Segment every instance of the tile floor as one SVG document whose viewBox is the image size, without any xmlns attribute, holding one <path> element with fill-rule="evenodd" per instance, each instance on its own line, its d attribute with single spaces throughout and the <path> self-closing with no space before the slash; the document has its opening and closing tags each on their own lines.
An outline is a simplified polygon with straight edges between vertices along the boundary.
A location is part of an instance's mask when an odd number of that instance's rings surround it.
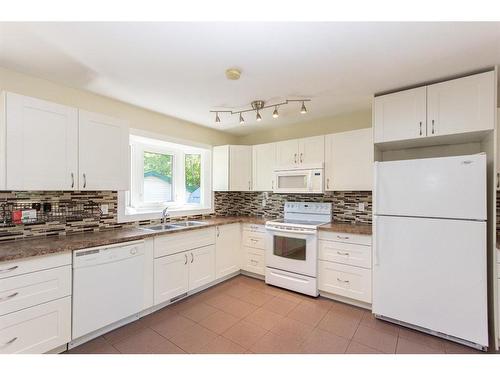
<svg viewBox="0 0 500 375">
<path fill-rule="evenodd" d="M 182 353 L 413 353 L 481 353 L 470 348 L 415 331 L 374 319 L 369 311 L 322 298 L 313 298 L 266 285 L 263 281 L 244 276 L 238 276 L 225 282 L 158 311 L 139 320 L 117 329 L 67 352 L 71 354 L 87 354 Z"/>
</svg>

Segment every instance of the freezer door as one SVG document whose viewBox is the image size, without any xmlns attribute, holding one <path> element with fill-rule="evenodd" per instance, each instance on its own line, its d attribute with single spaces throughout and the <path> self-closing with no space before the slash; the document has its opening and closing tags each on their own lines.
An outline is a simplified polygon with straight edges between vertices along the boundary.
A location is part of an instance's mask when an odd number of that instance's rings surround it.
<svg viewBox="0 0 500 375">
<path fill-rule="evenodd" d="M 375 183 L 374 206 L 375 214 L 382 215 L 408 216 L 486 220 L 487 213 L 486 192 L 486 157 L 484 153 L 475 155 L 451 157 L 381 162 L 375 163 Z"/>
<path fill-rule="evenodd" d="M 393 217 L 374 217 L 374 228 L 373 303 L 372 307 L 373 313 L 473 342 L 484 346 L 488 345 L 487 300 L 486 231 L 486 223 L 473 221 Z"/>
</svg>

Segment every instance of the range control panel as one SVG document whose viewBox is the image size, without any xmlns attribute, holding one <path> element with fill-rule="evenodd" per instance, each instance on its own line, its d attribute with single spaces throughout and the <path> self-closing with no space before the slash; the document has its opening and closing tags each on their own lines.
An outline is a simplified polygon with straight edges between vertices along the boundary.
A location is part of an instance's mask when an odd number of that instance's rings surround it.
<svg viewBox="0 0 500 375">
<path fill-rule="evenodd" d="M 320 214 L 327 215 L 331 213 L 332 209 L 332 203 L 303 202 L 286 202 L 284 206 L 284 210 L 285 214 L 288 213 L 316 214 Z"/>
</svg>

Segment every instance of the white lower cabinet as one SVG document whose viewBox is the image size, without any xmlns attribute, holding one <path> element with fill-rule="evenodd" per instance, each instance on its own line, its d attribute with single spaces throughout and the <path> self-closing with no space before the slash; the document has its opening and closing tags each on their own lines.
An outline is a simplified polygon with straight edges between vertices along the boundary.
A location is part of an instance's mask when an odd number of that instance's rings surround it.
<svg viewBox="0 0 500 375">
<path fill-rule="evenodd" d="M 242 243 L 241 266 L 242 270 L 255 274 L 263 276 L 265 275 L 265 251 L 270 245 L 270 237 L 263 225 L 249 224 L 245 224 L 243 227 L 241 245 Z"/>
<path fill-rule="evenodd" d="M 161 257 L 154 260 L 154 305 L 167 301 L 188 291 L 189 281 L 188 252 L 185 252 L 177 254 Z"/>
<path fill-rule="evenodd" d="M 209 283 L 215 280 L 215 245 L 210 245 L 176 254 L 154 259 L 154 304 L 156 305 L 173 299 Z"/>
<path fill-rule="evenodd" d="M 0 354 L 21 353 L 38 354 L 47 352 L 52 350 L 67 343 L 71 340 L 71 296 L 70 296 L 38 305 L 9 314 L 0 317 Z"/>
<path fill-rule="evenodd" d="M 321 232 L 319 236 L 318 289 L 331 295 L 344 297 L 350 300 L 359 301 L 367 304 L 371 304 L 372 296 L 372 286 L 371 253 L 372 249 L 371 244 L 371 236 L 346 234 L 342 233 Z"/>
<path fill-rule="evenodd" d="M 224 277 L 240 270 L 240 258 L 241 226 L 238 222 L 233 224 L 218 226 L 216 229 L 216 257 L 215 266 L 217 279 Z"/>
<path fill-rule="evenodd" d="M 241 269 L 245 271 L 264 276 L 265 274 L 265 254 L 264 250 L 247 247 L 243 247 L 243 251 L 242 258 L 243 256 Z"/>
</svg>

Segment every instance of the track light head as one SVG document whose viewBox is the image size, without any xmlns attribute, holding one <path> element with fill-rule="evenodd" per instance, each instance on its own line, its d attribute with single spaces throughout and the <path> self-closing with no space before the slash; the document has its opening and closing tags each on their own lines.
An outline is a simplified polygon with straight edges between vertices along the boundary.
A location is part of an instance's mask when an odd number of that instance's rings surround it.
<svg viewBox="0 0 500 375">
<path fill-rule="evenodd" d="M 215 122 L 218 123 L 220 123 L 220 118 L 218 114 L 218 112 L 216 112 Z"/>
<path fill-rule="evenodd" d="M 278 109 L 276 108 L 278 108 L 276 105 L 272 115 L 273 118 L 278 118 L 279 116 Z"/>
<path fill-rule="evenodd" d="M 259 123 L 262 119 L 262 118 L 259 111 L 257 109 L 256 119 Z"/>
<path fill-rule="evenodd" d="M 240 114 L 239 119 L 239 123 L 242 124 L 244 124 L 245 121 L 241 113 Z"/>
<path fill-rule="evenodd" d="M 302 105 L 300 111 L 301 114 L 305 114 L 307 113 L 307 109 L 305 105 L 305 103 L 306 102 L 302 101 Z"/>
</svg>

